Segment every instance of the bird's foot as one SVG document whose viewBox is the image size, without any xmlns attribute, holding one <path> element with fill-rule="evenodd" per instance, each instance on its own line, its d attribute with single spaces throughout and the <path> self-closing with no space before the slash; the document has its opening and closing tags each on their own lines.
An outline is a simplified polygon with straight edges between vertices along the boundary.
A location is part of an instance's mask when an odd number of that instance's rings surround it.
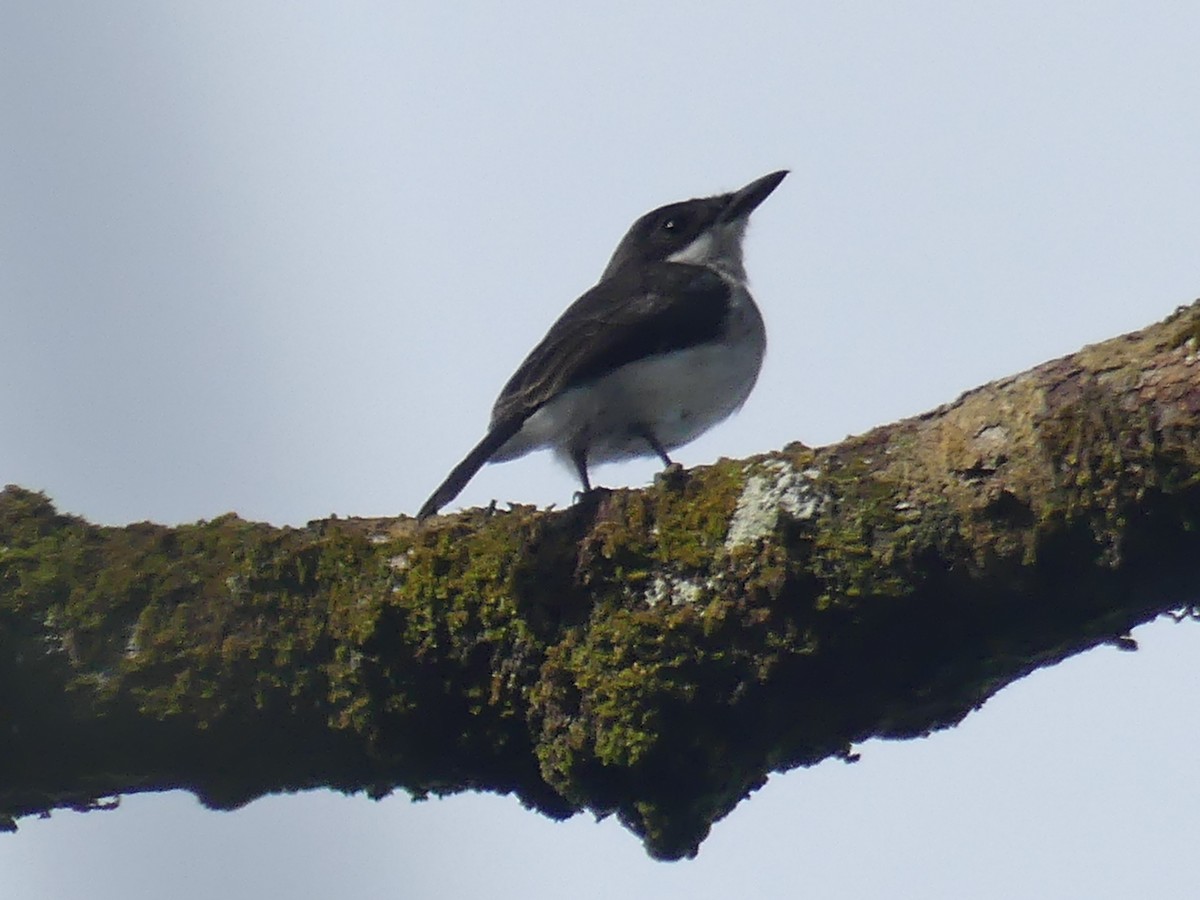
<svg viewBox="0 0 1200 900">
<path fill-rule="evenodd" d="M 660 485 L 669 488 L 678 488 L 686 481 L 687 477 L 686 471 L 682 465 L 676 462 L 672 462 L 654 476 L 654 483 L 656 486 Z"/>
<path fill-rule="evenodd" d="M 574 504 L 595 504 L 612 494 L 612 489 L 604 487 L 590 487 L 585 490 L 577 491 L 573 494 Z"/>
</svg>

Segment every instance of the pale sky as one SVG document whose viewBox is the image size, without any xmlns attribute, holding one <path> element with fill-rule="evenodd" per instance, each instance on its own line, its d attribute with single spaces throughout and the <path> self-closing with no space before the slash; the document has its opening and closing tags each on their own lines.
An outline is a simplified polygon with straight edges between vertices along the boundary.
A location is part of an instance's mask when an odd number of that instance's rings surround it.
<svg viewBox="0 0 1200 900">
<path fill-rule="evenodd" d="M 497 390 L 558 314 L 595 279 L 635 217 L 660 204 L 730 189 L 780 167 L 793 173 L 754 215 L 746 265 L 769 331 L 769 353 L 758 387 L 739 416 L 675 454 L 687 466 L 765 451 L 795 440 L 818 445 L 933 407 L 974 386 L 1157 320 L 1200 295 L 1200 6 L 1184 3 L 641 4 L 28 2 L 0 0 L 0 480 L 46 491 L 61 509 L 104 523 L 193 521 L 227 512 L 284 525 L 327 515 L 410 514 L 483 431 Z M 859 764 L 830 763 L 776 777 L 717 826 L 695 861 L 655 864 L 614 821 L 549 823 L 507 798 L 468 796 L 413 805 L 401 794 L 378 803 L 321 792 L 262 800 L 237 813 L 209 813 L 187 794 L 130 797 L 114 812 L 24 820 L 17 835 L 0 835 L 0 898 L 503 897 L 1066 897 L 1191 896 L 1200 799 L 1193 763 L 1200 740 L 1200 629 L 1162 621 L 1139 631 L 1141 653 L 1099 649 L 1018 682 L 956 728 L 919 741 L 865 744 Z M 546 453 L 483 470 L 451 508 L 493 500 L 569 504 L 575 483 Z M 643 485 L 658 466 L 654 461 L 599 468 L 598 484 Z"/>
</svg>

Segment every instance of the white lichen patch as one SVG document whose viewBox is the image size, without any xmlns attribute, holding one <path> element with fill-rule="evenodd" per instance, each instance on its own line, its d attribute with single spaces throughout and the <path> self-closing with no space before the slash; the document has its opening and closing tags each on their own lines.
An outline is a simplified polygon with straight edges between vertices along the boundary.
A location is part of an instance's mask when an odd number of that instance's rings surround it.
<svg viewBox="0 0 1200 900">
<path fill-rule="evenodd" d="M 773 460 L 764 464 L 753 474 L 748 477 L 734 513 L 725 541 L 727 551 L 763 539 L 774 531 L 782 513 L 795 519 L 811 519 L 819 513 L 826 499 L 817 486 L 820 474 L 818 469 L 797 470 L 783 460 Z"/>
<path fill-rule="evenodd" d="M 136 620 L 130 628 L 124 650 L 124 655 L 126 659 L 132 659 L 137 657 L 143 650 L 141 635 L 141 622 Z"/>
<path fill-rule="evenodd" d="M 388 563 L 389 567 L 394 571 L 404 571 L 408 569 L 411 563 L 411 556 L 409 552 L 405 552 L 395 555 L 389 558 Z"/>
<path fill-rule="evenodd" d="M 1187 338 L 1183 345 L 1186 351 L 1184 359 L 1184 363 L 1188 365 L 1193 365 L 1200 360 L 1200 343 L 1195 336 Z"/>
<path fill-rule="evenodd" d="M 230 597 L 236 601 L 240 601 L 247 593 L 245 580 L 240 574 L 234 574 L 227 577 L 224 582 L 226 588 L 229 593 Z"/>
<path fill-rule="evenodd" d="M 655 606 L 665 603 L 676 605 L 694 604 L 701 600 L 704 590 L 704 586 L 692 580 L 660 575 L 656 575 L 644 593 L 643 598 L 648 605 Z"/>
<path fill-rule="evenodd" d="M 974 438 L 975 446 L 981 450 L 998 451 L 1009 443 L 1009 433 L 1007 428 L 998 424 L 990 424 L 979 430 Z"/>
</svg>

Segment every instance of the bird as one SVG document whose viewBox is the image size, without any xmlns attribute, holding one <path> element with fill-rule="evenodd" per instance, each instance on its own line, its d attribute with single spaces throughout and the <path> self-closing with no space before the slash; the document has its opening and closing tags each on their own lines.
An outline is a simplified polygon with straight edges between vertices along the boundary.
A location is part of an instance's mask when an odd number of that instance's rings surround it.
<svg viewBox="0 0 1200 900">
<path fill-rule="evenodd" d="M 757 179 L 736 191 L 664 205 L 639 217 L 621 240 L 597 283 L 567 308 L 508 380 L 495 402 L 486 434 L 449 474 L 418 511 L 418 522 L 429 518 L 454 499 L 484 464 L 512 460 L 540 448 L 549 448 L 576 471 L 585 496 L 592 490 L 588 467 L 598 463 L 655 455 L 668 467 L 672 465 L 669 452 L 691 441 L 742 407 L 757 380 L 767 345 L 763 318 L 748 289 L 742 246 L 750 214 L 778 187 L 789 171 L 779 170 Z"/>
</svg>

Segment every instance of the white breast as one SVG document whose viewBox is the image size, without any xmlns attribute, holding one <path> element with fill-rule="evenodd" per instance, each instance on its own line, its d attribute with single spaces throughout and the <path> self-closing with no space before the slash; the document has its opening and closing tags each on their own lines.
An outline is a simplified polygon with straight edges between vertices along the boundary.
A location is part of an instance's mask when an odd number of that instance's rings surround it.
<svg viewBox="0 0 1200 900">
<path fill-rule="evenodd" d="M 589 464 L 655 454 L 641 433 L 647 427 L 667 450 L 686 444 L 740 408 L 755 384 L 765 352 L 765 333 L 761 317 L 746 289 L 739 284 L 723 341 L 671 352 L 631 363 L 591 383 L 564 392 L 529 418 L 521 430 L 492 457 L 492 461 L 509 460 L 540 447 L 552 447 L 568 460 L 573 448 L 585 447 Z"/>
</svg>

